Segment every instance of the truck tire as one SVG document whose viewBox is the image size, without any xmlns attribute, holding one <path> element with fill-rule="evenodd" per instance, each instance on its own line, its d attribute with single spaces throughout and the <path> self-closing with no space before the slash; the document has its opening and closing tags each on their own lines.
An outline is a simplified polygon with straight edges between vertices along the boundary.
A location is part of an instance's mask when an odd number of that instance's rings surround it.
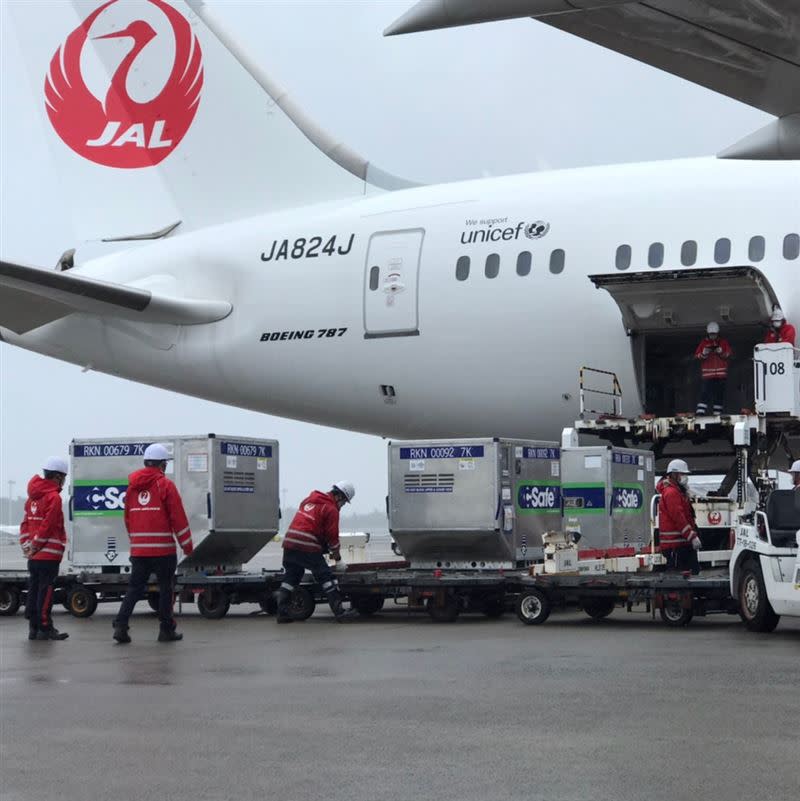
<svg viewBox="0 0 800 801">
<path fill-rule="evenodd" d="M 383 608 L 384 604 L 384 597 L 376 595 L 358 595 L 351 597 L 350 601 L 351 607 L 357 611 L 359 615 L 366 617 L 372 616 Z"/>
<path fill-rule="evenodd" d="M 315 611 L 316 602 L 310 591 L 304 587 L 297 587 L 292 594 L 289 605 L 289 613 L 291 618 L 296 621 L 303 621 L 308 619 Z"/>
<path fill-rule="evenodd" d="M 447 595 L 442 603 L 438 603 L 436 598 L 428 598 L 426 604 L 426 610 L 434 621 L 440 623 L 452 623 L 459 617 L 459 601 L 457 597 Z"/>
<path fill-rule="evenodd" d="M 16 586 L 10 585 L 2 585 L 0 588 L 0 616 L 12 616 L 16 614 L 21 604 L 21 595 L 20 591 Z"/>
<path fill-rule="evenodd" d="M 69 589 L 67 595 L 67 609 L 75 618 L 88 618 L 92 616 L 96 610 L 98 602 L 96 593 L 92 590 L 81 584 L 76 584 Z"/>
<path fill-rule="evenodd" d="M 668 626 L 677 628 L 688 626 L 693 617 L 693 613 L 692 609 L 688 609 L 681 606 L 679 602 L 673 601 L 665 601 L 659 612 L 662 621 Z"/>
<path fill-rule="evenodd" d="M 530 589 L 521 593 L 517 600 L 515 608 L 518 619 L 527 625 L 539 625 L 545 622 L 548 618 L 552 608 L 549 600 L 545 594 L 537 589 Z"/>
<path fill-rule="evenodd" d="M 581 600 L 581 606 L 584 612 L 591 618 L 595 620 L 600 620 L 606 618 L 614 611 L 616 604 L 614 598 L 585 598 Z"/>
<path fill-rule="evenodd" d="M 228 613 L 230 606 L 230 598 L 225 590 L 221 588 L 209 587 L 198 594 L 197 601 L 198 610 L 204 618 L 212 620 L 222 619 Z"/>
<path fill-rule="evenodd" d="M 777 627 L 780 617 L 773 609 L 768 599 L 760 563 L 751 559 L 744 566 L 741 573 L 738 591 L 739 607 L 740 615 L 747 629 L 756 632 L 772 632 Z"/>
</svg>

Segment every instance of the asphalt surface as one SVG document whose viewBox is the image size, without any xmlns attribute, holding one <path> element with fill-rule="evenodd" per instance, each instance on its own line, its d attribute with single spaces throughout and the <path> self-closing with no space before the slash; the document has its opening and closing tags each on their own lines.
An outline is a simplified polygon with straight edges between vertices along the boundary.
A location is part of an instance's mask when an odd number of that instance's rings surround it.
<svg viewBox="0 0 800 801">
<path fill-rule="evenodd" d="M 340 626 L 320 609 L 309 621 L 280 627 L 252 607 L 238 607 L 223 621 L 206 621 L 193 612 L 182 617 L 183 643 L 157 644 L 157 621 L 144 607 L 132 619 L 133 644 L 121 647 L 111 642 L 112 607 L 102 607 L 93 618 L 79 621 L 59 612 L 55 624 L 72 635 L 66 642 L 27 642 L 23 616 L 0 618 L 1 794 L 2 801 L 204 799 L 356 800 L 415 799 L 586 801 L 793 799 L 800 797 L 798 726 L 800 722 L 800 621 L 784 620 L 773 635 L 744 632 L 736 618 L 697 619 L 686 629 L 672 630 L 643 614 L 616 612 L 606 621 L 592 621 L 579 613 L 555 613 L 543 627 L 525 627 L 512 615 L 500 620 L 465 615 L 452 625 L 393 611 Z"/>
</svg>

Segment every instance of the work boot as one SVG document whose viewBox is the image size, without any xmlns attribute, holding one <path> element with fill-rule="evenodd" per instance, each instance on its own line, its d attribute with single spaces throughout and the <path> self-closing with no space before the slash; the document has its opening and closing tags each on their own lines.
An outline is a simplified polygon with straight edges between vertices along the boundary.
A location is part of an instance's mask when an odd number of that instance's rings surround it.
<svg viewBox="0 0 800 801">
<path fill-rule="evenodd" d="M 337 589 L 328 594 L 328 603 L 334 615 L 335 622 L 344 623 L 354 620 L 359 615 L 355 609 L 345 610 L 343 606 L 342 598 L 341 594 Z"/>
<path fill-rule="evenodd" d="M 28 640 L 36 640 L 38 632 L 38 626 L 34 623 L 30 623 L 29 626 Z"/>
<path fill-rule="evenodd" d="M 60 632 L 53 627 L 39 629 L 35 639 L 42 641 L 47 640 L 64 640 L 68 638 L 69 634 L 65 632 Z"/>
<path fill-rule="evenodd" d="M 162 624 L 158 636 L 158 642 L 173 642 L 183 640 L 183 634 L 176 632 L 174 623 L 172 626 L 166 626 Z"/>
<path fill-rule="evenodd" d="M 116 623 L 113 624 L 114 628 L 113 639 L 120 644 L 127 644 L 132 642 L 128 632 L 129 628 L 127 625 Z"/>
<path fill-rule="evenodd" d="M 276 622 L 281 624 L 294 622 L 290 610 L 291 591 L 281 587 L 276 594 L 277 606 Z"/>
</svg>

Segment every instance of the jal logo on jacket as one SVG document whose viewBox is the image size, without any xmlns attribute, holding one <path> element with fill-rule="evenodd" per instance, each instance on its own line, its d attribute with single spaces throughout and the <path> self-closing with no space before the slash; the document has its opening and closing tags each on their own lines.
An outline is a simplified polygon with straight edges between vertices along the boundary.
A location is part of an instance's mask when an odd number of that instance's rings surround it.
<svg viewBox="0 0 800 801">
<path fill-rule="evenodd" d="M 151 500 L 151 496 L 149 491 L 141 491 L 138 495 L 138 499 L 139 503 L 143 506 L 147 506 Z"/>
</svg>

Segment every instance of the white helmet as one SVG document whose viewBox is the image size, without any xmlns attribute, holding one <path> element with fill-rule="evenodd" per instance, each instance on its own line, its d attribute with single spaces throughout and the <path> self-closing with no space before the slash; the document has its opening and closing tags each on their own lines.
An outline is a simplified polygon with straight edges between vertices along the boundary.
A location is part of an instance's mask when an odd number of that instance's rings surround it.
<svg viewBox="0 0 800 801">
<path fill-rule="evenodd" d="M 145 450 L 143 459 L 146 461 L 165 461 L 173 458 L 169 453 L 166 447 L 163 444 L 155 443 L 148 446 Z"/>
<path fill-rule="evenodd" d="M 333 489 L 338 490 L 341 494 L 345 496 L 347 503 L 350 503 L 355 495 L 355 489 L 352 483 L 348 481 L 339 481 L 333 484 Z"/>
<path fill-rule="evenodd" d="M 712 334 L 719 334 L 720 328 L 718 323 L 713 321 L 708 323 L 707 328 L 707 333 Z"/>
<path fill-rule="evenodd" d="M 779 307 L 775 307 L 772 312 L 770 319 L 772 323 L 780 323 L 785 320 L 785 316 L 783 312 Z"/>
<path fill-rule="evenodd" d="M 61 474 L 68 475 L 68 464 L 65 459 L 58 457 L 49 457 L 46 461 L 43 468 L 45 471 L 63 473 Z"/>
<path fill-rule="evenodd" d="M 679 459 L 674 459 L 668 464 L 667 471 L 668 474 L 674 472 L 684 474 L 690 474 L 691 472 L 688 467 L 686 461 Z"/>
<path fill-rule="evenodd" d="M 796 460 L 795 460 L 791 467 L 789 471 L 791 473 L 800 473 L 800 459 Z"/>
</svg>

